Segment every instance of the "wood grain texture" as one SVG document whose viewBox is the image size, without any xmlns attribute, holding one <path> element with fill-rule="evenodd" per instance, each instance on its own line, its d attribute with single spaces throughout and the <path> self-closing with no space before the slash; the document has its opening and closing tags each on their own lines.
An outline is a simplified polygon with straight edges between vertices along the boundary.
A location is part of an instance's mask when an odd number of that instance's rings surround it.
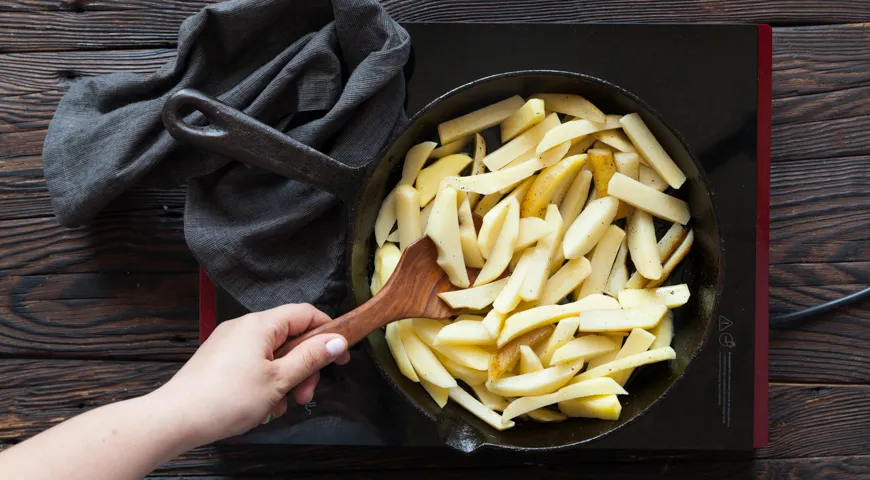
<svg viewBox="0 0 870 480">
<path fill-rule="evenodd" d="M 107 0 L 0 0 L 0 11 L 70 11 L 74 12 L 97 11 L 138 10 L 168 10 L 193 11 L 210 4 L 217 3 L 221 0 L 125 0 L 121 1 Z"/>
</svg>

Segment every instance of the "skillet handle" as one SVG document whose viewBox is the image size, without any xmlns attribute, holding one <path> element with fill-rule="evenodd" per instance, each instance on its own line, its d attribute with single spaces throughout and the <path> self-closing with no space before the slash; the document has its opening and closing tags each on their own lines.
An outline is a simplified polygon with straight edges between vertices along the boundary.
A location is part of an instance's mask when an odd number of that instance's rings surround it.
<svg viewBox="0 0 870 480">
<path fill-rule="evenodd" d="M 363 177 L 363 170 L 349 167 L 228 105 L 200 91 L 192 89 L 182 89 L 172 95 L 165 103 L 162 114 L 165 127 L 174 138 L 195 146 L 309 185 L 336 195 L 348 205 L 353 205 Z M 185 121 L 183 112 L 192 109 L 202 114 L 206 121 L 206 125 L 195 125 Z"/>
</svg>

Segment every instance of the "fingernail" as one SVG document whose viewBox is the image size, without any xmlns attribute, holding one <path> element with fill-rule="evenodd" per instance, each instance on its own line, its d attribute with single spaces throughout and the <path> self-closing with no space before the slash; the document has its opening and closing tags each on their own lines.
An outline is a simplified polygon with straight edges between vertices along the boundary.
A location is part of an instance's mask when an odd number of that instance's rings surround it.
<svg viewBox="0 0 870 480">
<path fill-rule="evenodd" d="M 326 343 L 325 347 L 328 353 L 332 357 L 336 357 L 342 354 L 346 350 L 347 346 L 345 339 L 341 338 L 334 338 Z"/>
</svg>

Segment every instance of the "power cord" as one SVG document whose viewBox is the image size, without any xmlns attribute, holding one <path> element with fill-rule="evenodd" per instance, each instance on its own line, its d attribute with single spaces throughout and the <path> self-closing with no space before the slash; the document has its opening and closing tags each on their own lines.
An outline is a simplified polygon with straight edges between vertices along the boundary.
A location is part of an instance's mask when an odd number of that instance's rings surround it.
<svg viewBox="0 0 870 480">
<path fill-rule="evenodd" d="M 783 328 L 800 320 L 839 308 L 870 296 L 870 287 L 851 294 L 825 303 L 801 310 L 785 314 L 777 315 L 770 318 L 769 323 L 772 328 Z"/>
</svg>

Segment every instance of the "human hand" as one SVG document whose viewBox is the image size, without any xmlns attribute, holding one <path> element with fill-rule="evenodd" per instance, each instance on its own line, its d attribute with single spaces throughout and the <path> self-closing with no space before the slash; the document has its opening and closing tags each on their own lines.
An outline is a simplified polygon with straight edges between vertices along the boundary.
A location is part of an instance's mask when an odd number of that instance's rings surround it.
<svg viewBox="0 0 870 480">
<path fill-rule="evenodd" d="M 307 304 L 290 304 L 263 312 L 253 313 L 220 324 L 194 355 L 168 383 L 151 394 L 161 402 L 172 402 L 183 418 L 184 423 L 197 438 L 200 445 L 243 433 L 272 418 L 279 418 L 288 409 L 287 396 L 291 389 L 296 403 L 303 404 L 310 402 L 320 376 L 319 370 L 332 362 L 343 364 L 350 360 L 346 341 L 340 334 L 327 334 L 317 335 L 303 342 L 284 357 L 276 359 L 272 353 L 287 340 L 331 320 L 326 314 Z"/>
</svg>

